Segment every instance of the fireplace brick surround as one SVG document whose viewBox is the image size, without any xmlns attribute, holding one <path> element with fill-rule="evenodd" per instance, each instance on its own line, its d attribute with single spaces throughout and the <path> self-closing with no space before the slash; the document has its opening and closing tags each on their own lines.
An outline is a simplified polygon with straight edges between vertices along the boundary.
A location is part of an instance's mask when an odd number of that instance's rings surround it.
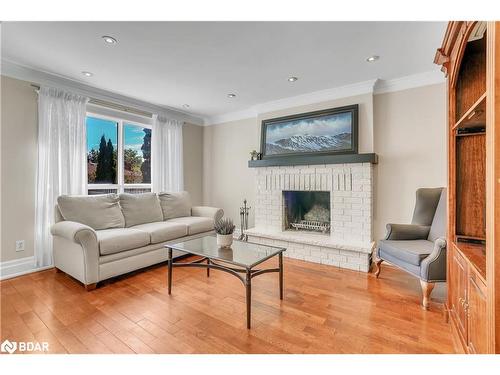
<svg viewBox="0 0 500 375">
<path fill-rule="evenodd" d="M 365 272 L 369 271 L 373 246 L 373 163 L 352 163 L 344 164 L 262 167 L 256 169 L 255 227 L 246 231 L 251 242 L 287 247 L 285 256 L 317 263 L 326 264 Z M 309 191 L 330 191 L 331 234 L 326 234 L 289 230 L 284 231 L 283 222 L 284 209 L 283 194 L 286 190 Z"/>
</svg>

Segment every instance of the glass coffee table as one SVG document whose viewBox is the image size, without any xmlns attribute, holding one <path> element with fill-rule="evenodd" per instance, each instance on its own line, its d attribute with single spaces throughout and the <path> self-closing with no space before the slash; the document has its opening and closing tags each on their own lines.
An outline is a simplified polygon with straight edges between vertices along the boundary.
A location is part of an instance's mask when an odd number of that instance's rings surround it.
<svg viewBox="0 0 500 375">
<path fill-rule="evenodd" d="M 171 294 L 172 284 L 172 271 L 174 267 L 191 267 L 206 268 L 208 278 L 210 275 L 210 269 L 215 269 L 229 273 L 237 277 L 245 286 L 246 292 L 247 328 L 250 329 L 251 323 L 251 282 L 252 278 L 265 273 L 275 272 L 279 273 L 279 285 L 280 299 L 283 299 L 283 253 L 287 249 L 279 247 L 270 246 L 235 240 L 230 248 L 218 248 L 214 234 L 202 237 L 188 240 L 181 242 L 165 245 L 168 250 L 168 293 Z M 202 258 L 192 262 L 173 262 L 172 255 L 172 250 L 179 250 L 194 255 L 201 256 Z M 269 259 L 276 256 L 278 257 L 278 268 L 270 268 L 258 269 L 254 268 Z"/>
</svg>

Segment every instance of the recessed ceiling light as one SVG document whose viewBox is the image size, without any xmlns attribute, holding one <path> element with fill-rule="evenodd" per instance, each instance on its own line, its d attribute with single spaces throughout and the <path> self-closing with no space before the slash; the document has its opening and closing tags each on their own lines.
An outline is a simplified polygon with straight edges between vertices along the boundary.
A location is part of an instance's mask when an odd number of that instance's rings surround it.
<svg viewBox="0 0 500 375">
<path fill-rule="evenodd" d="M 182 107 L 187 109 L 191 107 L 190 106 L 189 104 L 183 104 Z"/>
<path fill-rule="evenodd" d="M 231 93 L 226 96 L 229 98 L 235 98 L 236 96 L 236 94 L 232 93 Z"/>
<path fill-rule="evenodd" d="M 292 76 L 288 78 L 289 83 L 290 82 L 294 82 L 298 80 L 298 77 Z"/>
<path fill-rule="evenodd" d="M 113 37 L 109 36 L 102 36 L 102 39 L 108 44 L 117 44 L 118 40 Z"/>
<path fill-rule="evenodd" d="M 374 55 L 369 57 L 365 60 L 368 62 L 373 62 L 377 61 L 380 57 L 376 55 Z"/>
<path fill-rule="evenodd" d="M 87 71 L 83 71 L 81 72 L 84 76 L 88 77 L 92 77 L 93 75 L 93 73 Z"/>
</svg>

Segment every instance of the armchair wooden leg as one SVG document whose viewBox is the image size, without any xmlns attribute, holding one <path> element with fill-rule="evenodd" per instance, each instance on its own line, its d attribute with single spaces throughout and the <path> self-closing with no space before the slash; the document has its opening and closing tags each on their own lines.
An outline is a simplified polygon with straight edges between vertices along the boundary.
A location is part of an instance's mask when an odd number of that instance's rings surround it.
<svg viewBox="0 0 500 375">
<path fill-rule="evenodd" d="M 424 280 L 420 280 L 420 282 L 423 294 L 423 298 L 422 305 L 423 309 L 427 310 L 429 308 L 430 296 L 431 293 L 435 285 L 435 283 L 423 281 Z"/>
<path fill-rule="evenodd" d="M 91 283 L 93 284 L 89 284 L 85 285 L 86 292 L 87 291 L 91 291 L 96 289 L 97 283 Z"/>
<path fill-rule="evenodd" d="M 378 278 L 381 271 L 381 264 L 383 261 L 382 259 L 376 258 L 375 259 L 375 263 L 376 267 L 375 274 L 376 278 Z"/>
</svg>

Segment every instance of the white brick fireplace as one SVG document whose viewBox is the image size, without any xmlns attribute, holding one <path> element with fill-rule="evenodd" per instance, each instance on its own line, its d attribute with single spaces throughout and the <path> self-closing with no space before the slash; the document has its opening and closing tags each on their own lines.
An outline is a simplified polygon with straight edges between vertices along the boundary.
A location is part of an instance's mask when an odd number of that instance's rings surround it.
<svg viewBox="0 0 500 375">
<path fill-rule="evenodd" d="M 340 164 L 260 167 L 256 169 L 256 178 L 255 227 L 248 230 L 249 241 L 265 244 L 287 247 L 286 256 L 293 258 L 367 272 L 370 268 L 373 243 L 372 227 L 373 167 L 371 163 Z M 308 231 L 284 230 L 284 212 L 283 191 L 325 191 L 330 193 L 330 219 L 331 229 L 330 234 Z"/>
</svg>

